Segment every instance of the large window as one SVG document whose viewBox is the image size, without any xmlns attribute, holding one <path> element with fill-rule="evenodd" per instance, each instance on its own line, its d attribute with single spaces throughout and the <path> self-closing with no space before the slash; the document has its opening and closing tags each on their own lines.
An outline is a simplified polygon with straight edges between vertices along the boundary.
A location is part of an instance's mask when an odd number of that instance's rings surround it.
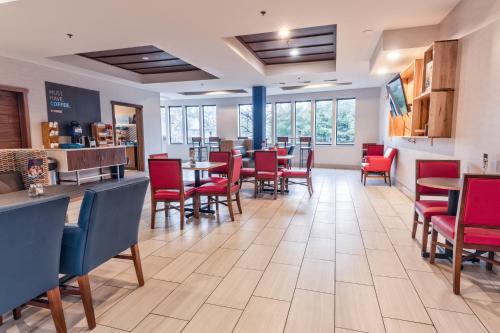
<svg viewBox="0 0 500 333">
<path fill-rule="evenodd" d="M 213 136 L 217 136 L 216 113 L 216 106 L 214 105 L 204 105 L 203 108 L 203 135 L 206 143 L 207 141 L 208 143 L 209 137 Z"/>
<path fill-rule="evenodd" d="M 241 104 L 238 106 L 239 124 L 239 136 L 242 137 L 247 137 L 251 138 L 253 135 L 253 118 L 252 105 L 250 104 Z"/>
<path fill-rule="evenodd" d="M 170 144 L 180 144 L 184 143 L 184 135 L 183 108 L 179 106 L 170 106 L 169 109 L 169 122 Z"/>
<path fill-rule="evenodd" d="M 276 137 L 292 137 L 292 111 L 290 102 L 275 103 L 276 113 L 276 117 L 275 121 L 276 125 Z"/>
<path fill-rule="evenodd" d="M 347 145 L 355 143 L 355 107 L 356 103 L 355 98 L 350 98 L 346 99 L 337 99 L 336 126 L 336 145 Z"/>
<path fill-rule="evenodd" d="M 300 101 L 295 103 L 295 119 L 296 137 L 299 138 L 302 136 L 312 136 L 312 107 L 310 101 Z"/>
<path fill-rule="evenodd" d="M 271 103 L 267 103 L 266 106 L 266 137 L 267 143 L 271 144 L 273 142 L 272 137 L 273 139 L 273 132 L 272 134 L 273 126 L 273 118 L 272 105 Z"/>
<path fill-rule="evenodd" d="M 332 144 L 333 120 L 333 100 L 317 100 L 315 103 L 315 140 L 316 144 Z"/>
<path fill-rule="evenodd" d="M 167 143 L 167 121 L 166 110 L 165 106 L 161 106 L 160 109 L 161 131 L 163 147 L 165 147 Z"/>
<path fill-rule="evenodd" d="M 186 106 L 187 133 L 187 137 L 188 143 L 192 143 L 192 137 L 201 137 L 200 116 L 200 107 L 198 106 Z"/>
</svg>

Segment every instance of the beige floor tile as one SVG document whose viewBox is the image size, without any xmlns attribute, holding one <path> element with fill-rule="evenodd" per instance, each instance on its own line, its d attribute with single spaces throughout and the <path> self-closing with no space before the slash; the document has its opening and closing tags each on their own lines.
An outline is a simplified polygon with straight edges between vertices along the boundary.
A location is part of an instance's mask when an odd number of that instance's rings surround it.
<svg viewBox="0 0 500 333">
<path fill-rule="evenodd" d="M 206 254 L 189 252 L 185 252 L 180 256 L 173 261 L 155 275 L 154 276 L 155 279 L 176 282 L 180 283 L 184 281 L 201 263 L 207 259 L 208 255 Z"/>
<path fill-rule="evenodd" d="M 384 318 L 384 321 L 387 333 L 436 333 L 435 328 L 431 325 L 416 323 L 388 318 Z"/>
<path fill-rule="evenodd" d="M 373 277 L 381 310 L 383 316 L 398 319 L 411 321 L 420 323 L 431 324 L 430 320 L 423 305 L 409 280 L 405 279 L 382 277 Z"/>
<path fill-rule="evenodd" d="M 195 316 L 184 329 L 183 333 L 231 333 L 241 314 L 240 310 L 217 306 L 205 303 Z"/>
<path fill-rule="evenodd" d="M 290 303 L 281 301 L 257 297 L 252 297 L 248 305 L 244 311 L 233 333 L 279 333 L 283 331 L 290 305 Z"/>
<path fill-rule="evenodd" d="M 254 295 L 285 301 L 291 301 L 296 284 L 299 273 L 299 267 L 295 266 L 274 263 L 270 263 L 262 277 L 254 292 Z"/>
<path fill-rule="evenodd" d="M 336 327 L 335 329 L 335 333 L 358 333 L 361 331 L 356 331 L 342 328 Z"/>
<path fill-rule="evenodd" d="M 177 284 L 169 282 L 151 279 L 142 287 L 137 289 L 121 300 L 101 316 L 97 318 L 97 323 L 102 325 L 130 331 L 146 317 L 153 308 L 154 308 L 174 290 L 177 286 Z"/>
<path fill-rule="evenodd" d="M 438 273 L 434 273 L 414 271 L 408 271 L 411 280 L 424 305 L 427 307 L 444 310 L 466 313 L 471 313 L 469 308 L 460 296 L 453 294 L 451 286 L 442 274 Z"/>
<path fill-rule="evenodd" d="M 198 237 L 187 237 L 181 236 L 171 241 L 165 245 L 161 247 L 151 254 L 155 256 L 167 257 L 172 258 L 177 258 L 181 254 L 192 246 L 201 239 Z"/>
<path fill-rule="evenodd" d="M 156 314 L 184 320 L 191 320 L 195 313 L 215 289 L 222 279 L 219 278 L 195 273 L 191 275 L 180 285 L 164 300 L 151 312 Z"/>
<path fill-rule="evenodd" d="M 90 272 L 89 276 L 91 289 L 94 290 L 98 288 L 122 272 L 128 269 L 133 265 L 131 261 L 127 260 L 111 259 L 96 268 Z M 75 281 L 72 285 L 76 285 Z"/>
<path fill-rule="evenodd" d="M 225 249 L 218 249 L 195 271 L 199 273 L 216 276 L 223 277 L 228 273 L 244 252 L 239 250 Z"/>
<path fill-rule="evenodd" d="M 285 229 L 272 228 L 266 227 L 261 231 L 257 237 L 253 242 L 255 244 L 265 245 L 272 246 L 278 246 L 278 245 L 282 238 L 285 232 Z"/>
<path fill-rule="evenodd" d="M 271 228 L 286 229 L 290 224 L 293 217 L 293 213 L 292 215 L 288 214 L 279 214 L 279 213 L 274 216 L 273 217 L 267 225 L 266 227 Z"/>
<path fill-rule="evenodd" d="M 429 314 L 433 322 L 436 329 L 439 333 L 486 333 L 487 331 L 478 319 L 473 315 L 455 312 L 451 312 L 442 310 L 432 309 L 428 309 Z"/>
<path fill-rule="evenodd" d="M 367 260 L 365 256 L 357 255 L 353 255 L 341 253 L 337 253 L 336 258 L 336 266 L 335 270 L 336 276 L 336 281 L 373 285 L 372 278 L 370 272 L 369 266 Z"/>
<path fill-rule="evenodd" d="M 316 238 L 320 238 L 335 239 L 335 224 L 319 223 L 313 223 L 311 230 L 310 238 L 311 237 Z"/>
<path fill-rule="evenodd" d="M 386 233 L 375 232 L 369 231 L 363 231 L 361 232 L 363 239 L 364 245 L 366 249 L 385 250 L 389 251 L 393 251 L 392 245 Z"/>
<path fill-rule="evenodd" d="M 289 226 L 284 235 L 283 239 L 284 241 L 297 242 L 307 242 L 309 235 L 311 229 L 310 226 L 302 226 L 292 225 L 290 226 Z"/>
<path fill-rule="evenodd" d="M 271 246 L 252 244 L 248 249 L 239 259 L 235 266 L 241 268 L 261 270 L 265 270 L 265 269 L 274 253 L 276 248 Z"/>
<path fill-rule="evenodd" d="M 370 286 L 349 283 L 336 282 L 336 289 L 335 326 L 365 332 L 381 333 L 385 332 L 384 326 L 380 312 L 374 287 Z"/>
<path fill-rule="evenodd" d="M 407 278 L 407 274 L 402 266 L 396 253 L 391 251 L 375 250 L 367 249 L 366 251 L 368 260 L 372 274 L 376 276 L 382 276 L 400 278 Z"/>
<path fill-rule="evenodd" d="M 272 262 L 277 263 L 300 266 L 303 258 L 306 247 L 305 243 L 292 242 L 282 241 L 279 245 L 271 260 Z"/>
<path fill-rule="evenodd" d="M 165 242 L 157 240 L 151 239 L 139 242 L 139 249 L 141 258 L 144 258 L 148 256 L 166 244 Z"/>
<path fill-rule="evenodd" d="M 355 221 L 351 221 L 349 222 L 341 223 L 337 223 L 335 227 L 337 235 L 338 234 L 344 234 L 360 236 L 360 230 L 357 222 Z"/>
<path fill-rule="evenodd" d="M 240 268 L 233 268 L 215 290 L 211 295 L 207 301 L 207 303 L 229 307 L 243 310 L 255 289 L 262 275 L 262 271 L 244 269 Z"/>
<path fill-rule="evenodd" d="M 393 245 L 417 247 L 420 248 L 420 243 L 419 243 L 414 239 L 412 239 L 411 235 L 411 231 L 408 229 L 405 230 L 401 229 L 387 229 L 387 233 Z"/>
<path fill-rule="evenodd" d="M 318 238 L 310 238 L 307 244 L 305 255 L 306 258 L 326 260 L 335 261 L 335 242 L 334 240 Z"/>
<path fill-rule="evenodd" d="M 341 253 L 353 254 L 364 255 L 365 251 L 363 244 L 362 238 L 360 236 L 345 234 L 336 234 L 336 252 Z"/>
<path fill-rule="evenodd" d="M 250 231 L 259 232 L 269 223 L 269 219 L 253 218 L 244 223 L 244 225 L 239 229 L 243 230 L 247 230 Z"/>
<path fill-rule="evenodd" d="M 285 329 L 285 333 L 301 333 L 306 332 L 329 333 L 334 331 L 334 315 L 335 299 L 334 295 L 304 290 L 296 290 L 290 309 Z"/>
<path fill-rule="evenodd" d="M 422 258 L 420 250 L 413 247 L 403 246 L 398 246 L 394 246 L 395 250 L 401 261 L 401 262 L 406 270 L 412 270 L 430 272 L 437 272 L 440 270 L 434 265 L 430 264 L 428 258 Z"/>
<path fill-rule="evenodd" d="M 151 255 L 142 260 L 142 265 L 143 275 L 146 282 L 149 279 L 157 273 L 172 261 L 175 259 L 169 258 L 165 258 Z M 125 288 L 134 289 L 138 287 L 138 282 L 136 272 L 133 266 L 123 272 L 119 274 L 105 284 L 118 287 Z"/>
<path fill-rule="evenodd" d="M 186 321 L 150 314 L 131 332 L 134 333 L 180 333 L 187 323 Z"/>
<path fill-rule="evenodd" d="M 258 233 L 253 231 L 241 230 L 237 230 L 222 246 L 222 248 L 225 248 L 239 250 L 247 250 L 249 246 L 250 246 L 257 235 Z"/>
<path fill-rule="evenodd" d="M 221 234 L 211 233 L 206 236 L 200 240 L 189 249 L 190 252 L 202 253 L 207 254 L 211 254 L 227 240 L 231 236 L 226 234 Z"/>
<path fill-rule="evenodd" d="M 469 300 L 465 300 L 475 314 L 487 329 L 491 332 L 497 333 L 500 332 L 500 303 L 496 303 L 487 301 Z"/>
<path fill-rule="evenodd" d="M 314 291 L 334 294 L 335 290 L 335 262 L 305 258 L 302 264 L 297 284 L 297 288 Z"/>
<path fill-rule="evenodd" d="M 400 229 L 409 231 L 407 227 L 399 216 L 382 216 L 384 215 L 380 216 L 380 220 L 383 226 L 388 229 Z"/>
</svg>

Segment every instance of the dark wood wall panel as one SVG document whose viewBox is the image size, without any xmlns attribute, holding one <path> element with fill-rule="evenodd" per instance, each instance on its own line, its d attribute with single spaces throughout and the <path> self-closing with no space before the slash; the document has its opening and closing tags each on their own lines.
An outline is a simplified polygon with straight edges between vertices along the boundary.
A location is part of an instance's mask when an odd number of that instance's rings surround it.
<svg viewBox="0 0 500 333">
<path fill-rule="evenodd" d="M 20 111 L 18 94 L 14 92 L 0 90 L 0 149 L 15 148 L 23 148 L 23 143 L 20 124 Z"/>
</svg>

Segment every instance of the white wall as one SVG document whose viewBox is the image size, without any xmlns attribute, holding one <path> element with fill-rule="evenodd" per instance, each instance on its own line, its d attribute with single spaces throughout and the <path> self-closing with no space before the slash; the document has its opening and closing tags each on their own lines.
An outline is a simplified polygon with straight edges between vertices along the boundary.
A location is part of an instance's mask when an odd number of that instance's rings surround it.
<svg viewBox="0 0 500 333">
<path fill-rule="evenodd" d="M 86 76 L 55 69 L 27 62 L 0 57 L 0 84 L 4 85 L 21 87 L 29 89 L 28 100 L 32 145 L 35 149 L 42 147 L 41 128 L 41 122 L 47 121 L 47 108 L 45 92 L 45 81 L 47 81 L 100 91 L 101 109 L 101 120 L 105 123 L 112 123 L 112 117 L 110 101 L 117 101 L 141 105 L 144 107 L 145 145 L 146 154 L 161 151 L 160 97 L 158 92 L 156 93 Z"/>
<path fill-rule="evenodd" d="M 462 160 L 462 172 L 471 172 L 481 167 L 483 153 L 489 153 L 489 172 L 500 172 L 500 166 L 500 86 L 498 82 L 500 75 L 500 19 L 486 26 L 482 26 L 479 30 L 471 28 L 469 24 L 464 23 L 464 27 L 473 32 L 460 39 L 459 44 L 458 81 L 456 87 L 456 92 L 452 139 L 435 139 L 431 147 L 430 140 L 419 139 L 415 145 L 400 138 L 392 138 L 387 137 L 388 129 L 387 115 L 389 108 L 385 99 L 385 89 L 381 88 L 380 99 L 380 134 L 385 144 L 397 147 L 399 151 L 395 173 L 395 177 L 400 185 L 407 188 L 410 192 L 414 192 L 414 169 L 415 159 L 430 158 L 437 159 L 454 158 Z M 464 17 L 463 12 L 458 8 L 450 14 Z M 457 21 L 452 18 L 447 18 L 444 23 Z M 442 27 L 442 31 L 452 31 L 451 28 Z M 455 36 L 460 35 L 457 31 L 453 30 Z"/>
<path fill-rule="evenodd" d="M 267 96 L 267 103 L 284 102 L 291 102 L 309 100 L 331 99 L 356 97 L 356 143 L 352 146 L 321 145 L 315 147 L 315 165 L 354 167 L 359 165 L 361 153 L 361 144 L 365 142 L 376 142 L 379 136 L 378 128 L 379 92 L 378 88 L 334 91 L 311 93 L 276 95 Z M 164 102 L 168 113 L 168 106 L 211 105 L 217 105 L 217 126 L 218 136 L 234 140 L 238 135 L 238 104 L 252 104 L 251 97 L 237 98 L 200 99 L 184 100 L 168 100 Z M 187 158 L 188 145 L 167 145 L 165 151 L 172 155 Z"/>
</svg>

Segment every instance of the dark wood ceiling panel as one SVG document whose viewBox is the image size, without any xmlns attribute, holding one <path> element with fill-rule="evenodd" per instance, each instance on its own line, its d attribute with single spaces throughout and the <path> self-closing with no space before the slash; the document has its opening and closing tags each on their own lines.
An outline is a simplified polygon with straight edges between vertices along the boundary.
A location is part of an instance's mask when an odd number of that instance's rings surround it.
<svg viewBox="0 0 500 333">
<path fill-rule="evenodd" d="M 332 60 L 336 60 L 337 47 L 336 44 L 336 25 L 325 25 L 327 26 L 311 27 L 291 30 L 287 37 L 280 37 L 279 32 L 271 32 L 249 35 L 235 37 L 245 46 L 264 64 L 280 64 Z"/>
<path fill-rule="evenodd" d="M 169 73 L 191 71 L 200 69 L 152 45 L 147 46 L 133 47 L 129 48 L 112 50 L 99 51 L 79 54 L 79 55 L 113 66 L 132 71 L 141 74 L 148 74 Z"/>
</svg>

